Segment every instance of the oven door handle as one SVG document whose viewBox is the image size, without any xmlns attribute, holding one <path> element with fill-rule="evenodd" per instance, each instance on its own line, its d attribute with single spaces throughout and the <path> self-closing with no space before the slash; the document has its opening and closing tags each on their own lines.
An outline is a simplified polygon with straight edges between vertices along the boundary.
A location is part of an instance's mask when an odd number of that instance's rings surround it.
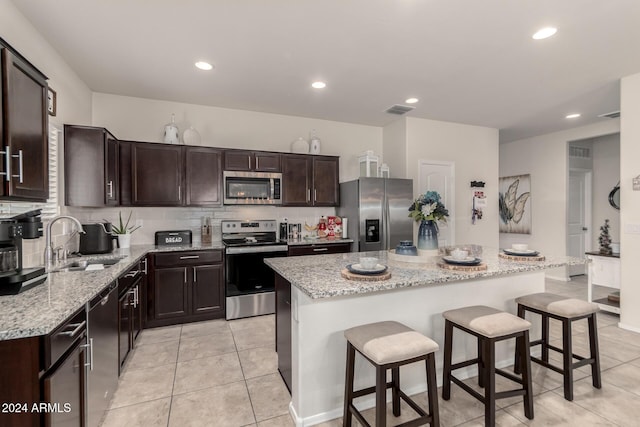
<svg viewBox="0 0 640 427">
<path fill-rule="evenodd" d="M 226 248 L 226 253 L 229 255 L 239 254 L 260 253 L 267 253 L 288 252 L 288 246 L 284 245 L 272 245 L 270 246 L 254 246 L 236 247 L 232 247 Z"/>
</svg>

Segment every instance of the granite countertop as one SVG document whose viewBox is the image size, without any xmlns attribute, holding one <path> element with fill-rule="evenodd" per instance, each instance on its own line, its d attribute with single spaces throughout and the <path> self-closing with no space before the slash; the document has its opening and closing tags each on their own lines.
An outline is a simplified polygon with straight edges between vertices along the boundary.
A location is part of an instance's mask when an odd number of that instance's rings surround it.
<svg viewBox="0 0 640 427">
<path fill-rule="evenodd" d="M 328 244 L 351 243 L 353 242 L 353 239 L 347 238 L 339 238 L 329 239 L 325 238 L 307 239 L 303 238 L 301 239 L 297 239 L 295 240 L 291 239 L 287 240 L 287 245 L 291 246 L 306 245 Z"/>
<path fill-rule="evenodd" d="M 86 302 L 90 300 L 148 253 L 174 251 L 218 249 L 224 249 L 223 244 L 218 241 L 211 244 L 197 244 L 181 246 L 159 247 L 152 245 L 135 245 L 128 249 L 116 249 L 112 254 L 106 254 L 87 256 L 80 258 L 88 260 L 97 258 L 122 257 L 120 262 L 102 270 L 66 272 L 51 272 L 44 283 L 17 295 L 0 296 L 0 340 L 5 340 L 43 335 L 48 334 L 72 314 L 84 306 Z M 70 262 L 79 258 L 69 258 Z"/>
<path fill-rule="evenodd" d="M 437 284 L 535 271 L 564 266 L 584 264 L 588 260 L 569 257 L 547 257 L 545 261 L 524 261 L 520 262 L 507 260 L 498 257 L 498 249 L 483 248 L 482 259 L 488 268 L 484 271 L 470 272 L 461 272 L 442 269 L 435 264 L 441 260 L 439 256 L 427 257 L 424 263 L 413 263 L 390 260 L 386 251 L 359 253 L 333 254 L 318 256 L 306 256 L 286 258 L 269 258 L 264 261 L 294 286 L 313 299 L 320 299 L 359 294 L 417 286 Z M 348 264 L 357 263 L 361 256 L 372 256 L 380 258 L 380 263 L 388 266 L 392 277 L 384 281 L 368 282 L 343 279 L 340 272 Z"/>
</svg>

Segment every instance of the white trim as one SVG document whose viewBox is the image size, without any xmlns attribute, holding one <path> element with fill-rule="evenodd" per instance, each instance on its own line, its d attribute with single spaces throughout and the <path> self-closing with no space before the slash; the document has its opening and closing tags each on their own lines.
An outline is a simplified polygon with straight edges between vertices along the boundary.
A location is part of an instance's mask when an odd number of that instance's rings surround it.
<svg viewBox="0 0 640 427">
<path fill-rule="evenodd" d="M 571 280 L 572 279 L 568 276 L 558 276 L 547 274 L 545 274 L 545 277 L 548 279 L 564 282 L 570 282 Z"/>
<path fill-rule="evenodd" d="M 640 333 L 640 328 L 628 325 L 621 322 L 620 321 L 617 325 L 619 328 L 630 331 L 638 333 Z"/>
</svg>

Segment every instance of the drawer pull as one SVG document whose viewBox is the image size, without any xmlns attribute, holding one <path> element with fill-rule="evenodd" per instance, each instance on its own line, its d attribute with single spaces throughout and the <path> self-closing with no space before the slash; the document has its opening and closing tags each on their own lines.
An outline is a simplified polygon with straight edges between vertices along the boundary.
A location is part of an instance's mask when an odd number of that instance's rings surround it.
<svg viewBox="0 0 640 427">
<path fill-rule="evenodd" d="M 314 248 L 313 251 L 316 252 L 321 252 L 328 251 L 328 248 Z"/>
<path fill-rule="evenodd" d="M 82 321 L 81 323 L 66 325 L 69 327 L 76 327 L 72 331 L 68 331 L 60 332 L 59 335 L 68 335 L 69 337 L 73 337 L 79 333 L 80 331 L 84 329 L 86 325 L 86 321 Z"/>
<path fill-rule="evenodd" d="M 127 278 L 132 278 L 136 276 L 140 271 L 139 270 L 135 270 L 135 271 L 130 272 L 125 275 L 124 277 Z"/>
<path fill-rule="evenodd" d="M 198 255 L 192 255 L 190 256 L 180 256 L 180 260 L 195 259 L 199 259 L 200 256 Z"/>
<path fill-rule="evenodd" d="M 193 282 L 196 283 L 197 281 L 197 271 L 196 267 L 192 267 L 193 271 Z"/>
</svg>

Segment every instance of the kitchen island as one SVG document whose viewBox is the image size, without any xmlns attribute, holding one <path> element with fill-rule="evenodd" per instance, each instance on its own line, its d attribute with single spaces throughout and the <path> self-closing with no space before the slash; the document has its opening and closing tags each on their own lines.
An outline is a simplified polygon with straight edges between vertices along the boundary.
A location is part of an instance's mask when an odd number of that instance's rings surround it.
<svg viewBox="0 0 640 427">
<path fill-rule="evenodd" d="M 434 339 L 442 349 L 444 341 L 444 323 L 441 313 L 446 310 L 471 305 L 486 305 L 516 313 L 514 298 L 528 293 L 543 292 L 545 288 L 545 269 L 584 263 L 582 259 L 564 257 L 539 261 L 514 262 L 499 258 L 497 249 L 484 248 L 481 257 L 487 266 L 487 270 L 467 273 L 441 269 L 437 264 L 439 257 L 425 258 L 425 263 L 409 263 L 389 259 L 386 251 L 289 258 L 272 258 L 264 261 L 277 273 L 276 290 L 276 327 L 279 368 L 292 394 L 290 412 L 298 426 L 312 425 L 342 416 L 346 347 L 343 331 L 349 327 L 385 320 L 397 320 Z M 344 279 L 340 272 L 346 265 L 358 262 L 359 256 L 377 256 L 381 263 L 389 267 L 391 278 L 384 281 L 363 282 Z M 401 368 L 401 381 L 403 389 L 410 395 L 427 389 L 422 365 L 415 364 Z M 454 362 L 476 356 L 476 342 L 469 337 L 454 334 Z M 374 370 L 358 356 L 356 362 L 356 388 L 374 385 Z M 496 360 L 498 367 L 513 363 L 513 343 L 504 343 L 497 348 Z M 375 401 L 371 398 L 361 400 L 360 407 L 372 407 Z M 438 378 L 441 382 L 441 352 L 437 353 Z M 460 377 L 475 375 L 475 367 L 468 367 Z"/>
</svg>

